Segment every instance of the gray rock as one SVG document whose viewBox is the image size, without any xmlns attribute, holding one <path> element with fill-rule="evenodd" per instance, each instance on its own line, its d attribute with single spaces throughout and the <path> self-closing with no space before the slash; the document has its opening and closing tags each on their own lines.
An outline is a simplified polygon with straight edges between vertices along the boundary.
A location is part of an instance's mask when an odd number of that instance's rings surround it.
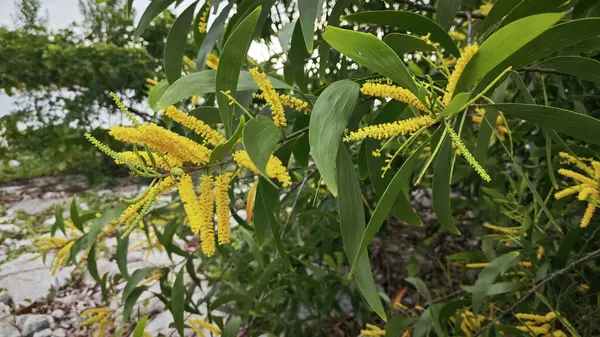
<svg viewBox="0 0 600 337">
<path fill-rule="evenodd" d="M 62 319 L 65 315 L 65 312 L 63 310 L 59 309 L 54 309 L 56 310 L 52 311 L 51 316 L 58 320 Z"/>
<path fill-rule="evenodd" d="M 0 336 L 5 337 L 22 337 L 22 336 L 18 329 L 13 325 L 9 323 L 0 322 Z"/>
<path fill-rule="evenodd" d="M 12 308 L 14 304 L 13 298 L 11 296 L 7 291 L 3 291 L 1 292 L 0 293 L 0 303 L 2 303 L 9 307 L 10 308 Z"/>
<path fill-rule="evenodd" d="M 33 334 L 33 337 L 52 337 L 53 333 L 54 332 L 50 329 L 48 328 L 41 331 L 39 331 Z"/>
<path fill-rule="evenodd" d="M 24 231 L 24 228 L 17 226 L 13 224 L 4 224 L 0 225 L 0 232 L 11 234 L 15 234 L 20 233 Z"/>
<path fill-rule="evenodd" d="M 11 314 L 11 308 L 6 305 L 7 304 L 1 303 L 0 304 L 0 322 L 12 322 L 15 320 L 14 319 Z"/>
<path fill-rule="evenodd" d="M 21 328 L 21 331 L 24 336 L 28 336 L 36 332 L 41 331 L 50 327 L 51 320 L 49 316 L 45 315 L 40 315 L 33 314 L 29 315 L 21 315 L 16 317 L 16 322 L 18 327 Z"/>
<path fill-rule="evenodd" d="M 62 328 L 57 328 L 59 329 L 54 330 L 52 336 L 53 337 L 66 337 L 67 335 L 67 334 L 66 330 Z"/>
</svg>

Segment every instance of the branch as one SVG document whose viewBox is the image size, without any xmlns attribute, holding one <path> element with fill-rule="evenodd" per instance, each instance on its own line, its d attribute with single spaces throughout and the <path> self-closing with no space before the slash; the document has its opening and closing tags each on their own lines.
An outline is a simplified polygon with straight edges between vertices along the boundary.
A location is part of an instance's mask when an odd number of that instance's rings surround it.
<svg viewBox="0 0 600 337">
<path fill-rule="evenodd" d="M 398 0 L 397 2 L 411 6 L 417 9 L 422 10 L 433 13 L 437 12 L 437 8 L 434 7 L 429 5 L 419 4 L 414 2 L 410 0 Z M 456 17 L 461 17 L 467 19 L 471 18 L 478 19 L 485 19 L 487 15 L 464 11 L 461 11 L 457 12 Z"/>
</svg>

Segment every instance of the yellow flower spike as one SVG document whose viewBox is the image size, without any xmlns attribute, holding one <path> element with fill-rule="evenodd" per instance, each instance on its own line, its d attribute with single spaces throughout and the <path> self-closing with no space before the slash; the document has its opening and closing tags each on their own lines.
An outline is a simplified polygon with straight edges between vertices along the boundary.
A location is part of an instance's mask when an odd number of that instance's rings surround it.
<svg viewBox="0 0 600 337">
<path fill-rule="evenodd" d="M 520 229 L 517 227 L 502 227 L 496 226 L 486 222 L 483 226 L 489 229 L 497 231 L 502 233 L 519 236 L 518 235 L 520 234 Z"/>
<path fill-rule="evenodd" d="M 536 259 L 541 260 L 544 254 L 545 250 L 543 246 L 540 246 L 537 251 Z"/>
<path fill-rule="evenodd" d="M 111 127 L 109 133 L 116 139 L 120 141 L 141 145 L 146 144 L 155 150 L 166 153 L 183 162 L 191 162 L 195 164 L 202 165 L 209 162 L 210 151 L 204 146 L 153 123 L 141 125 L 137 128 L 123 127 L 119 126 Z"/>
<path fill-rule="evenodd" d="M 180 167 L 184 164 L 181 161 L 167 154 L 160 156 L 157 154 L 153 154 L 153 156 L 158 169 L 169 170 L 174 167 Z M 144 164 L 136 154 L 135 152 L 131 151 L 126 151 L 118 153 L 120 156 L 115 161 L 116 164 L 134 164 L 135 167 L 139 166 L 143 166 Z M 146 164 L 146 165 L 151 166 L 152 164 L 150 157 L 147 152 L 143 151 L 137 151 L 141 158 L 142 157 Z"/>
<path fill-rule="evenodd" d="M 366 329 L 364 329 L 360 331 L 361 335 L 366 336 L 385 336 L 386 332 L 382 329 L 372 324 L 366 323 Z"/>
<path fill-rule="evenodd" d="M 198 201 L 200 224 L 201 222 L 200 233 L 201 245 L 204 253 L 209 257 L 214 255 L 216 248 L 214 234 L 214 225 L 213 221 L 214 217 L 214 212 L 215 196 L 213 192 L 213 186 L 214 180 L 212 176 L 208 175 L 204 175 L 201 177 L 200 190 L 200 195 Z"/>
<path fill-rule="evenodd" d="M 151 87 L 158 85 L 159 82 L 152 78 L 146 78 L 146 84 Z"/>
<path fill-rule="evenodd" d="M 585 186 L 582 183 L 581 185 L 577 185 L 569 187 L 563 190 L 556 193 L 555 194 L 555 199 L 558 200 L 570 195 L 574 194 L 581 191 Z"/>
<path fill-rule="evenodd" d="M 451 38 L 457 41 L 462 41 L 466 39 L 466 35 L 463 33 L 455 31 L 449 31 L 448 34 Z"/>
<path fill-rule="evenodd" d="M 211 5 L 211 1 L 207 1 L 205 5 L 206 5 L 206 9 L 205 10 L 200 18 L 198 26 L 198 31 L 203 34 L 207 32 L 207 23 Z"/>
<path fill-rule="evenodd" d="M 403 334 L 402 333 L 401 337 L 411 337 L 411 330 L 405 330 Z"/>
<path fill-rule="evenodd" d="M 226 141 L 225 137 L 221 134 L 202 121 L 192 116 L 173 106 L 169 106 L 165 111 L 165 115 L 199 135 L 203 137 L 205 142 L 210 144 L 214 146 L 218 144 Z"/>
<path fill-rule="evenodd" d="M 569 178 L 571 178 L 581 183 L 597 189 L 598 185 L 598 183 L 590 178 L 586 177 L 583 175 L 567 169 L 559 169 L 558 172 L 559 174 Z"/>
<path fill-rule="evenodd" d="M 530 268 L 532 267 L 532 263 L 529 261 L 523 261 L 518 263 L 520 267 L 526 268 Z"/>
<path fill-rule="evenodd" d="M 588 205 L 580 223 L 580 228 L 586 228 L 589 224 L 594 213 L 596 209 L 596 205 L 592 203 L 588 203 Z"/>
<path fill-rule="evenodd" d="M 204 332 L 200 329 L 205 329 L 215 334 L 219 335 L 223 332 L 215 325 L 200 319 L 196 318 L 189 318 L 188 317 L 187 322 L 198 335 L 199 336 L 204 336 Z"/>
<path fill-rule="evenodd" d="M 213 70 L 217 70 L 219 63 L 219 58 L 216 54 L 212 53 L 210 53 L 207 55 L 206 66 L 209 68 Z"/>
<path fill-rule="evenodd" d="M 421 111 L 426 111 L 428 110 L 414 94 L 407 89 L 399 87 L 394 85 L 384 84 L 372 82 L 368 82 L 363 84 L 360 90 L 362 94 L 369 96 L 384 98 L 391 98 L 401 102 L 409 104 Z"/>
<path fill-rule="evenodd" d="M 118 222 L 128 227 L 132 224 L 134 220 L 145 214 L 140 214 L 146 206 L 150 204 L 154 203 L 155 199 L 161 194 L 166 192 L 172 189 L 174 185 L 173 179 L 170 176 L 163 179 L 159 182 L 149 187 L 143 198 L 123 211 Z"/>
<path fill-rule="evenodd" d="M 594 169 L 583 162 L 587 159 L 580 159 L 573 156 L 567 153 L 563 152 L 559 152 L 559 156 L 566 161 L 563 163 L 567 163 L 575 166 L 585 172 L 591 177 L 595 177 L 596 173 Z M 600 177 L 596 177 L 597 180 Z"/>
<path fill-rule="evenodd" d="M 64 266 L 66 263 L 69 257 L 70 251 L 73 246 L 75 242 L 76 241 L 71 241 L 60 249 L 57 253 L 54 260 L 51 270 L 51 275 L 54 276 L 58 268 Z"/>
<path fill-rule="evenodd" d="M 280 159 L 273 155 L 271 155 L 267 164 L 266 173 L 269 178 L 275 178 L 281 183 L 284 188 L 291 186 L 291 179 L 287 170 L 283 165 Z M 233 154 L 233 158 L 239 166 L 246 168 L 259 175 L 259 172 L 255 165 L 253 164 L 245 150 L 239 150 Z"/>
<path fill-rule="evenodd" d="M 273 87 L 271 83 L 267 78 L 266 74 L 259 71 L 258 66 L 249 70 L 250 73 L 262 92 L 263 97 L 271 108 L 274 124 L 278 127 L 286 127 L 287 123 L 282 102 L 280 97 Z"/>
<path fill-rule="evenodd" d="M 180 197 L 184 207 L 192 232 L 196 234 L 200 233 L 202 226 L 202 217 L 200 213 L 199 205 L 198 200 L 195 193 L 191 176 L 186 174 L 180 178 L 177 185 Z"/>
<path fill-rule="evenodd" d="M 522 331 L 533 333 L 535 336 L 547 334 L 550 330 L 550 326 L 549 324 L 545 324 L 541 326 L 517 326 L 516 328 Z"/>
<path fill-rule="evenodd" d="M 470 263 L 465 265 L 465 267 L 469 269 L 473 269 L 484 268 L 488 266 L 490 264 L 488 263 Z"/>
<path fill-rule="evenodd" d="M 458 81 L 463 72 L 467 65 L 470 61 L 477 53 L 479 48 L 477 44 L 473 44 L 465 48 L 461 55 L 457 60 L 455 68 L 450 77 L 447 84 L 446 89 L 446 94 L 444 95 L 443 102 L 446 105 L 448 105 L 452 99 Z"/>
<path fill-rule="evenodd" d="M 446 127 L 450 135 L 453 142 L 457 147 L 461 154 L 473 168 L 480 176 L 484 181 L 489 182 L 491 181 L 491 177 L 489 175 L 485 170 L 476 160 L 461 140 L 459 136 L 451 127 Z"/>
<path fill-rule="evenodd" d="M 110 92 L 109 94 L 121 112 L 123 112 L 131 123 L 135 126 L 139 126 L 140 124 L 138 120 L 135 117 L 124 104 L 121 100 L 114 92 Z"/>
<path fill-rule="evenodd" d="M 279 98 L 283 106 L 296 110 L 300 112 L 308 113 L 308 103 L 296 97 L 293 97 L 289 95 L 284 94 L 280 94 Z"/>
<path fill-rule="evenodd" d="M 357 141 L 369 138 L 380 140 L 393 137 L 400 135 L 412 134 L 423 127 L 431 126 L 437 122 L 429 116 L 420 117 L 410 118 L 389 123 L 380 124 L 367 126 L 356 131 L 352 131 L 348 135 L 344 137 L 344 142 Z"/>
<path fill-rule="evenodd" d="M 230 180 L 232 176 L 230 172 L 217 176 L 215 183 L 215 196 L 216 204 L 218 241 L 219 245 L 230 243 L 230 228 L 229 224 L 230 216 L 228 192 L 230 187 Z"/>
<path fill-rule="evenodd" d="M 84 137 L 98 149 L 105 154 L 112 158 L 118 164 L 128 164 L 132 166 L 139 169 L 143 168 L 143 166 L 136 158 L 136 161 L 129 161 L 127 157 L 125 157 L 120 153 L 113 150 L 109 147 L 101 142 L 90 134 L 85 132 Z"/>
</svg>

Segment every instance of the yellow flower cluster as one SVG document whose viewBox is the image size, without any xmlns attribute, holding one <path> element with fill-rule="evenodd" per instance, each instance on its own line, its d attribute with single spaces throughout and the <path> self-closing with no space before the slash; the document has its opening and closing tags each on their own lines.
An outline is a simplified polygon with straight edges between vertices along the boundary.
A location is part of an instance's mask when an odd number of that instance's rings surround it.
<svg viewBox="0 0 600 337">
<path fill-rule="evenodd" d="M 135 168 L 144 168 L 136 161 L 128 161 L 128 158 L 117 152 L 113 150 L 88 133 L 84 133 L 84 137 L 103 153 L 114 159 L 117 164 L 127 164 Z"/>
<path fill-rule="evenodd" d="M 109 94 L 117 106 L 126 116 L 131 122 L 134 126 L 139 126 L 140 123 L 137 120 L 121 100 L 114 92 L 110 92 Z"/>
<path fill-rule="evenodd" d="M 366 329 L 363 329 L 360 331 L 361 335 L 366 336 L 385 336 L 386 332 L 386 331 L 372 324 L 366 323 Z"/>
<path fill-rule="evenodd" d="M 144 192 L 143 197 L 123 211 L 119 220 L 119 223 L 124 224 L 128 229 L 133 229 L 133 225 L 143 217 L 155 201 L 158 196 L 172 189 L 175 183 L 173 179 L 169 176 L 151 186 Z"/>
<path fill-rule="evenodd" d="M 182 162 L 190 162 L 200 165 L 208 163 L 210 152 L 206 147 L 191 140 L 159 126 L 153 123 L 148 124 L 144 124 L 136 128 L 116 126 L 110 128 L 109 132 L 115 139 L 126 142 L 139 145 L 148 145 L 153 149 L 168 154 Z"/>
<path fill-rule="evenodd" d="M 158 85 L 158 81 L 154 80 L 156 79 L 150 78 L 146 78 L 146 83 L 149 87 L 153 87 L 157 85 Z"/>
<path fill-rule="evenodd" d="M 296 97 L 291 96 L 286 94 L 280 94 L 279 99 L 282 105 L 289 108 L 308 114 L 308 103 Z M 260 94 L 254 94 L 253 97 L 259 99 L 266 99 L 263 93 Z"/>
<path fill-rule="evenodd" d="M 198 198 L 200 220 L 201 226 L 200 235 L 203 252 L 209 257 L 215 254 L 216 249 L 214 235 L 214 225 L 213 221 L 214 217 L 214 209 L 215 197 L 213 191 L 213 185 L 214 181 L 212 177 L 213 176 L 205 175 L 201 177 L 199 200 Z"/>
<path fill-rule="evenodd" d="M 486 319 L 485 316 L 479 314 L 479 315 L 475 316 L 470 310 L 466 310 L 466 311 L 460 314 L 462 320 L 461 325 L 461 329 L 466 337 L 472 337 L 474 332 L 480 329 L 482 322 Z"/>
<path fill-rule="evenodd" d="M 276 92 L 271 83 L 267 78 L 266 74 L 259 71 L 260 70 L 256 67 L 249 70 L 250 73 L 262 92 L 263 97 L 269 105 L 270 105 L 274 123 L 278 127 L 283 127 L 287 126 L 287 121 L 284 112 L 283 104 L 278 93 Z"/>
<path fill-rule="evenodd" d="M 197 234 L 201 231 L 202 227 L 201 217 L 197 197 L 195 193 L 191 176 L 186 174 L 180 178 L 177 185 L 181 200 L 193 233 Z"/>
<path fill-rule="evenodd" d="M 558 172 L 561 175 L 575 180 L 577 184 L 566 188 L 559 192 L 555 193 L 555 199 L 560 199 L 573 194 L 578 193 L 578 199 L 582 201 L 587 201 L 588 205 L 580 223 L 580 227 L 584 228 L 588 226 L 595 211 L 600 202 L 600 196 L 598 188 L 600 184 L 600 162 L 589 159 L 579 158 L 575 157 L 563 152 L 559 154 L 567 163 L 574 165 L 586 173 L 588 176 L 566 169 L 559 169 Z M 586 164 L 587 161 L 590 165 Z"/>
<path fill-rule="evenodd" d="M 558 316 L 554 312 L 550 312 L 545 315 L 541 315 L 525 313 L 518 313 L 514 316 L 525 323 L 524 325 L 516 326 L 519 330 L 527 332 L 535 336 L 552 337 L 568 337 L 563 331 L 559 330 L 553 330 L 550 323 Z"/>
<path fill-rule="evenodd" d="M 520 234 L 520 228 L 518 227 L 504 227 L 496 226 L 492 224 L 486 222 L 483 226 L 489 229 L 494 230 L 498 232 L 510 235 L 519 236 Z"/>
<path fill-rule="evenodd" d="M 283 165 L 280 159 L 273 155 L 271 155 L 269 159 L 267 164 L 266 173 L 269 178 L 275 178 L 281 183 L 284 188 L 291 186 L 291 179 L 287 170 Z M 259 175 L 259 172 L 255 165 L 253 164 L 245 150 L 239 150 L 233 154 L 233 158 L 239 166 L 246 168 Z"/>
<path fill-rule="evenodd" d="M 453 97 L 455 88 L 460 77 L 470 60 L 475 56 L 479 49 L 478 44 L 474 44 L 466 47 L 458 60 L 457 60 L 455 68 L 450 77 L 447 84 L 446 89 L 446 94 L 444 95 L 443 102 L 446 105 L 448 105 Z"/>
<path fill-rule="evenodd" d="M 449 31 L 448 34 L 451 38 L 457 41 L 462 41 L 466 39 L 466 35 L 463 33 L 455 31 Z"/>
<path fill-rule="evenodd" d="M 132 151 L 125 151 L 119 153 L 119 157 L 115 161 L 116 164 L 133 164 L 137 167 L 138 166 L 142 166 L 147 165 L 151 166 L 152 162 L 150 157 L 148 153 L 144 151 L 138 151 L 139 157 Z M 156 164 L 157 168 L 165 170 L 169 170 L 174 167 L 180 167 L 184 164 L 181 161 L 167 154 L 160 156 L 157 154 L 153 154 L 153 157 Z"/>
<path fill-rule="evenodd" d="M 391 98 L 401 102 L 409 104 L 421 111 L 427 111 L 427 109 L 415 95 L 407 89 L 392 85 L 373 82 L 368 82 L 363 84 L 360 90 L 362 94 L 370 96 L 378 97 L 383 98 Z"/>
<path fill-rule="evenodd" d="M 480 176 L 484 181 L 489 182 L 491 181 L 491 177 L 489 175 L 485 170 L 476 160 L 463 143 L 458 135 L 451 127 L 446 127 L 451 137 L 453 142 L 457 147 L 461 154 L 474 169 Z"/>
<path fill-rule="evenodd" d="M 348 135 L 344 137 L 344 142 L 357 141 L 369 138 L 380 140 L 400 135 L 404 135 L 413 133 L 424 127 L 430 126 L 436 123 L 434 119 L 428 116 L 423 116 L 421 117 L 410 118 L 389 123 L 380 124 L 367 126 L 356 131 L 353 131 Z"/>
<path fill-rule="evenodd" d="M 77 325 L 77 327 L 81 327 L 88 326 L 98 323 L 99 325 L 94 336 L 97 337 L 101 337 L 105 336 L 106 331 L 113 323 L 114 318 L 112 313 L 109 308 L 104 307 L 102 308 L 96 308 L 84 310 L 81 315 L 91 316 L 83 322 Z"/>
<path fill-rule="evenodd" d="M 201 17 L 200 18 L 198 27 L 198 31 L 203 34 L 207 32 L 207 26 L 208 16 L 210 11 L 211 3 L 210 1 L 206 1 L 205 5 L 206 7 L 205 11 L 203 12 Z"/>
<path fill-rule="evenodd" d="M 198 318 L 188 318 L 187 321 L 188 325 L 194 330 L 199 337 L 205 337 L 204 333 L 202 329 L 205 329 L 217 335 L 219 335 L 223 332 L 215 325 L 205 321 Z"/>
<path fill-rule="evenodd" d="M 432 33 L 429 33 L 421 37 L 421 40 L 425 41 L 428 44 L 426 45 L 430 45 L 436 48 L 437 48 L 441 45 L 438 43 L 434 43 L 430 40 L 431 34 Z"/>
<path fill-rule="evenodd" d="M 226 141 L 225 137 L 221 134 L 202 121 L 192 116 L 173 106 L 169 106 L 165 111 L 165 115 L 182 125 L 192 130 L 197 134 L 203 137 L 205 142 L 210 144 L 214 146 L 218 144 Z"/>
<path fill-rule="evenodd" d="M 52 264 L 51 270 L 51 274 L 54 275 L 59 268 L 65 265 L 69 257 L 71 248 L 72 248 L 76 240 L 72 240 L 64 238 L 54 237 L 46 237 L 38 239 L 33 243 L 42 253 L 46 253 L 51 250 L 58 250 Z"/>
<path fill-rule="evenodd" d="M 217 70 L 219 63 L 219 58 L 216 54 L 212 53 L 207 54 L 206 65 L 209 68 L 213 70 Z"/>
<path fill-rule="evenodd" d="M 504 140 L 505 135 L 509 133 L 509 131 L 506 127 L 504 118 L 500 115 L 498 115 L 496 121 L 496 130 L 500 136 L 501 139 Z M 483 108 L 476 108 L 475 111 L 480 114 L 479 115 L 475 115 L 471 117 L 473 122 L 477 124 L 482 125 L 483 123 L 483 118 L 486 112 L 487 111 Z"/>
<path fill-rule="evenodd" d="M 216 177 L 215 182 L 215 197 L 216 205 L 217 223 L 218 241 L 219 245 L 230 243 L 230 230 L 229 221 L 230 217 L 228 193 L 230 186 L 231 173 L 226 173 Z"/>
</svg>

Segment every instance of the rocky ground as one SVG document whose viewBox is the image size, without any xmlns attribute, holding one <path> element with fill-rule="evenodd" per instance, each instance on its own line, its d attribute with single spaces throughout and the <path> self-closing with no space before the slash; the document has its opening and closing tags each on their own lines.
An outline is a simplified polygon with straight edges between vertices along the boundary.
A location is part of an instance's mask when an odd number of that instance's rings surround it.
<svg viewBox="0 0 600 337">
<path fill-rule="evenodd" d="M 88 187 L 85 178 L 80 176 L 38 178 L 9 185 L 0 186 L 0 337 L 45 337 L 90 336 L 95 335 L 92 329 L 76 327 L 85 319 L 81 314 L 86 309 L 103 306 L 101 292 L 95 281 L 88 275 L 78 275 L 79 271 L 73 266 L 62 268 L 53 277 L 49 269 L 54 256 L 48 255 L 45 263 L 34 249 L 32 238 L 32 230 L 51 226 L 54 222 L 54 204 L 62 204 L 66 210 L 74 194 L 80 195 L 91 191 Z M 133 311 L 141 316 L 150 315 L 146 331 L 153 336 L 174 336 L 174 329 L 168 327 L 173 319 L 170 313 L 159 300 L 146 291 L 140 298 L 140 306 Z M 171 263 L 167 255 L 154 251 L 147 257 L 145 247 L 128 253 L 128 265 L 130 270 Z M 93 189 L 94 194 L 130 197 L 139 193 L 141 186 L 130 180 L 125 179 L 119 183 L 117 187 Z M 106 272 L 117 273 L 118 269 L 113 257 L 102 254 L 96 258 L 100 275 Z M 118 326 L 122 311 L 120 303 L 113 303 L 111 308 L 115 313 L 115 325 Z M 130 248 L 143 238 L 133 235 L 130 239 Z M 82 201 L 81 207 L 85 209 L 87 205 Z"/>
</svg>

